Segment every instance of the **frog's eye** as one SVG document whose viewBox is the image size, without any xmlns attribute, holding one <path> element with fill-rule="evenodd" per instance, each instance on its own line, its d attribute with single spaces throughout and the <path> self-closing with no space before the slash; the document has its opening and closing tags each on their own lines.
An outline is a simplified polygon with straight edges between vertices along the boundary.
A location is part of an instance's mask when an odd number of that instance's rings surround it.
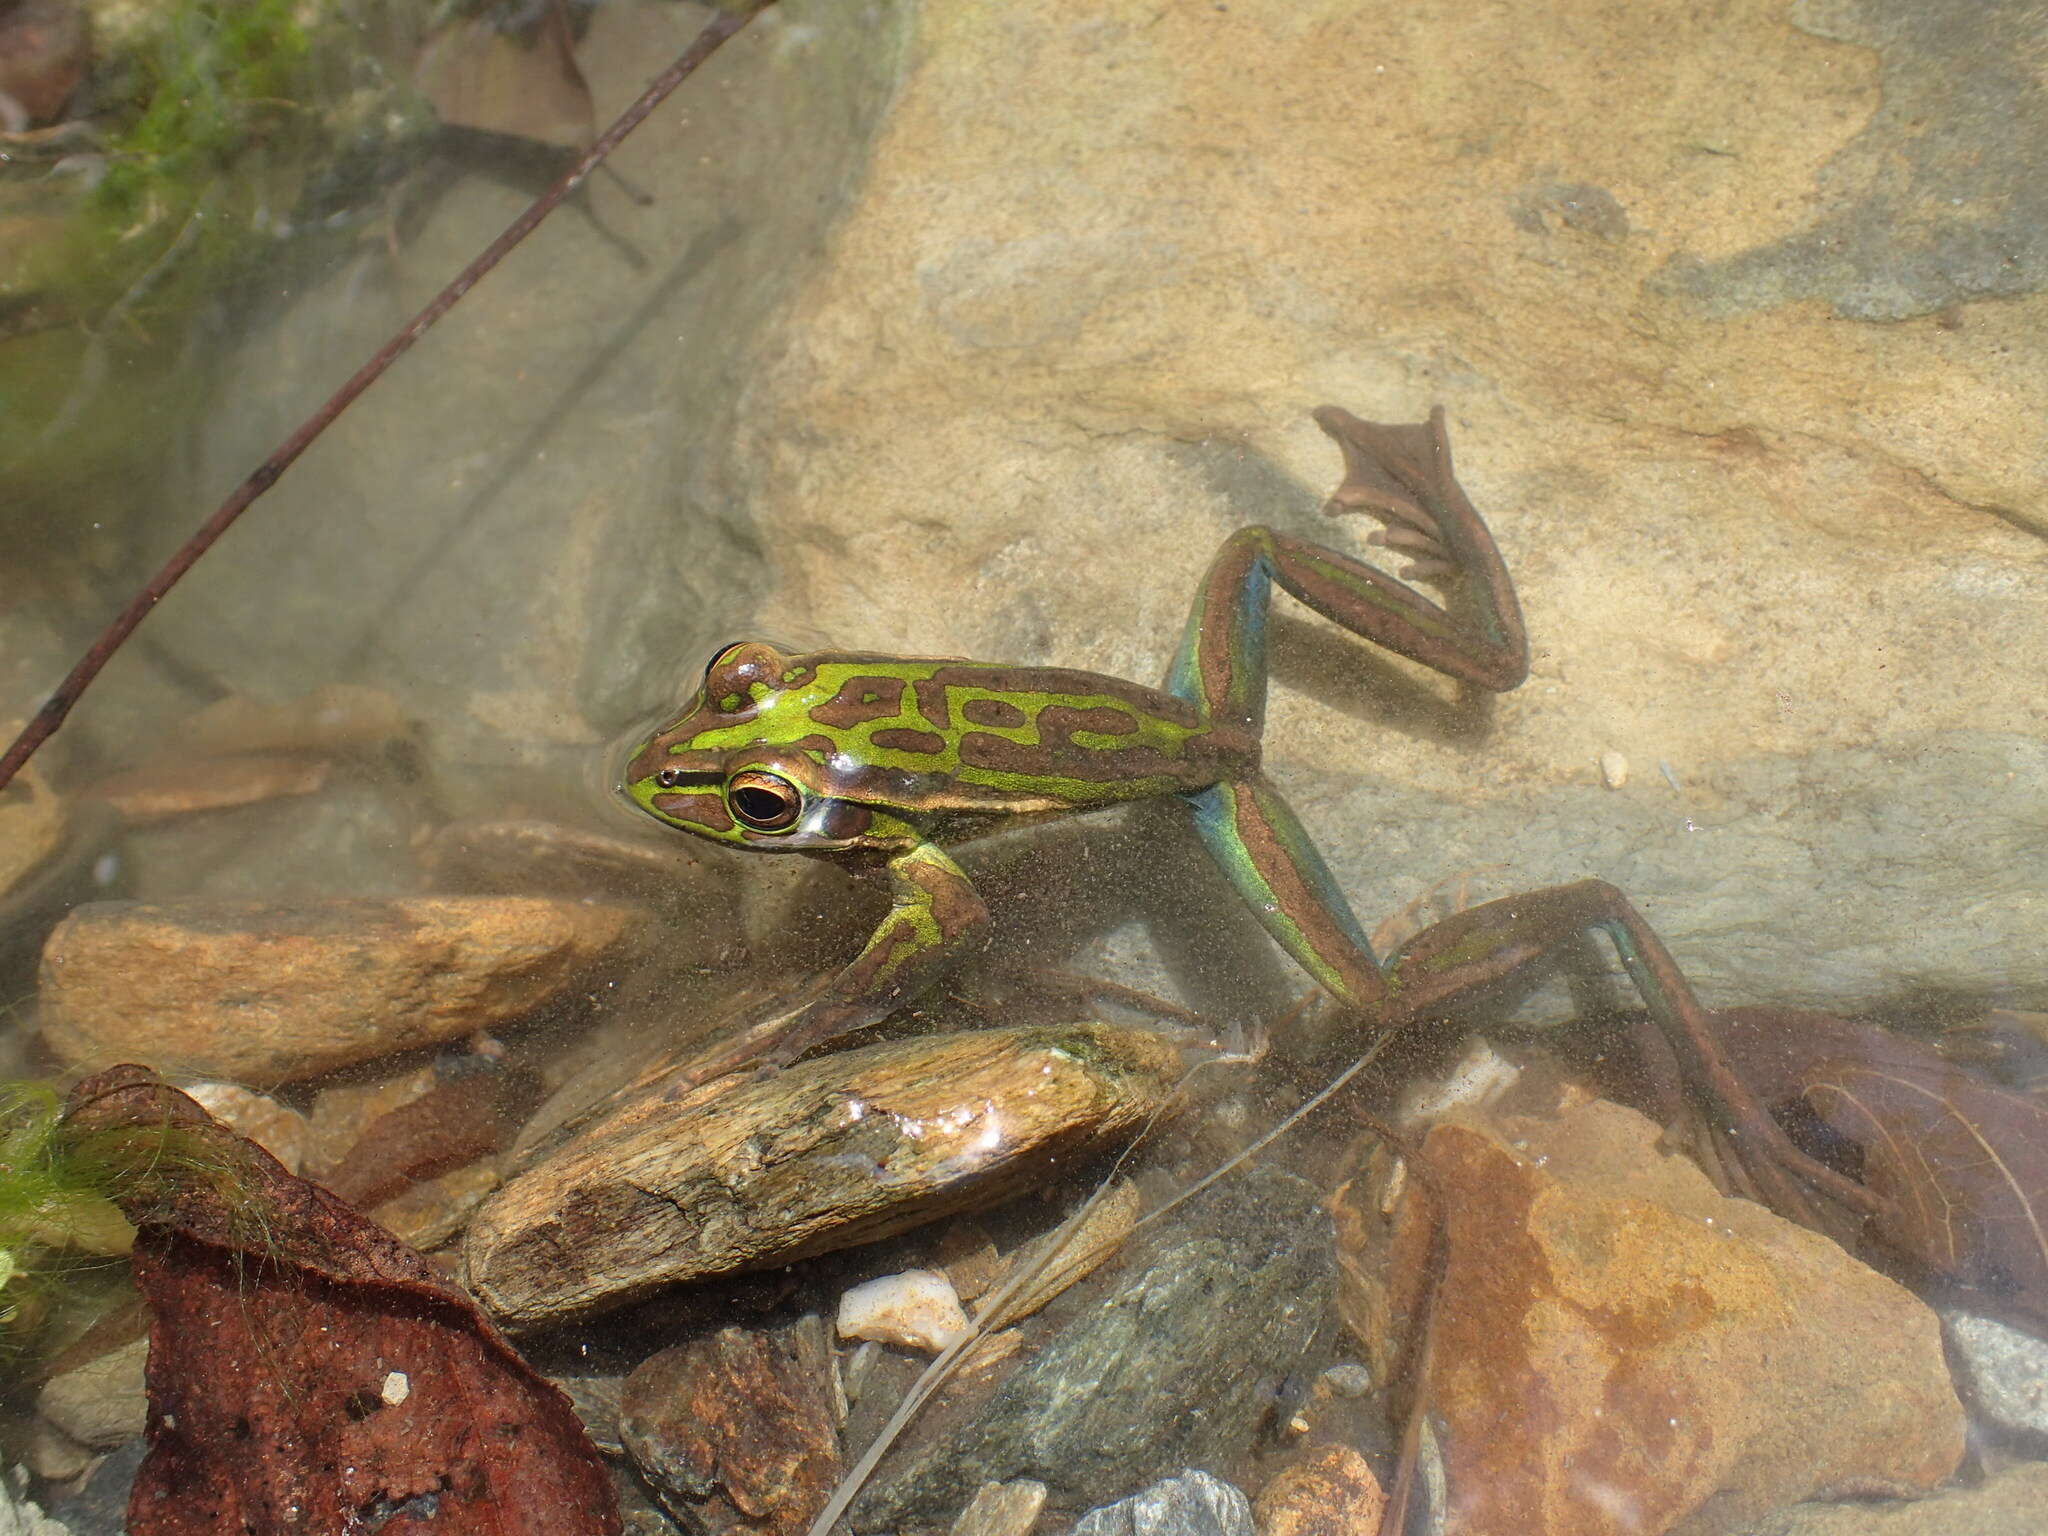
<svg viewBox="0 0 2048 1536">
<path fill-rule="evenodd" d="M 712 673 L 733 653 L 749 642 L 743 641 L 726 643 L 716 650 L 707 664 L 704 677 L 704 686 L 708 692 Z"/>
<path fill-rule="evenodd" d="M 726 783 L 726 801 L 734 816 L 749 829 L 764 832 L 788 831 L 795 823 L 802 807 L 802 795 L 789 781 L 775 774 L 760 770 L 744 770 L 733 775 Z"/>
</svg>

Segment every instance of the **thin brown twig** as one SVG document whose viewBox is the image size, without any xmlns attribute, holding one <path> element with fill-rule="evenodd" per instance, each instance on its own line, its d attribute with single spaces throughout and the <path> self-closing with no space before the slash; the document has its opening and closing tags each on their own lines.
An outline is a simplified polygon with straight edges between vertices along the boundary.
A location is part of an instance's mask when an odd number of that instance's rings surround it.
<svg viewBox="0 0 2048 1536">
<path fill-rule="evenodd" d="M 755 0 L 744 8 L 719 11 L 669 67 L 648 86 L 555 184 L 542 194 L 251 473 L 112 620 L 0 758 L 0 789 L 5 789 L 23 765 L 60 726 L 87 687 L 151 610 L 245 511 L 279 479 L 321 433 L 557 206 L 675 89 L 773 0 Z"/>
</svg>

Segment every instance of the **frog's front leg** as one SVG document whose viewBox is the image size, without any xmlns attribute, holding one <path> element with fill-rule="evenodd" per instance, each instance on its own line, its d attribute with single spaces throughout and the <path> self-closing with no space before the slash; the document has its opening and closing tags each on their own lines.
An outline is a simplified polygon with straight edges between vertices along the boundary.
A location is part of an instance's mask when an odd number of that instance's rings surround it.
<svg viewBox="0 0 2048 1536">
<path fill-rule="evenodd" d="M 890 856 L 885 865 L 891 896 L 890 909 L 856 957 L 840 971 L 809 989 L 792 1004 L 742 1030 L 714 1057 L 695 1062 L 683 1077 L 690 1083 L 705 1082 L 745 1066 L 784 1066 L 815 1046 L 882 1020 L 903 1002 L 925 991 L 984 927 L 987 911 L 971 880 L 939 846 L 924 840 Z"/>
</svg>

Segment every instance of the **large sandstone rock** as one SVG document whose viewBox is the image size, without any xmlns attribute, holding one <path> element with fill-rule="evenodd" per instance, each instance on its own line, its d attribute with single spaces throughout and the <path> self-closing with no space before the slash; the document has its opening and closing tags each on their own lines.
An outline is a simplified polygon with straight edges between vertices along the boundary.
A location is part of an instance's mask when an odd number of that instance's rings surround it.
<svg viewBox="0 0 2048 1536">
<path fill-rule="evenodd" d="M 2048 673 L 2048 585 L 2039 429 L 2048 394 L 2048 244 L 2039 234 L 2041 84 L 2013 61 L 2026 6 L 1743 3 L 1482 7 L 1446 0 L 1394 7 L 1270 0 L 1214 6 L 926 3 L 864 188 L 753 385 L 732 448 L 773 579 L 759 588 L 759 623 L 886 649 L 1046 660 L 1156 678 L 1209 553 L 1232 526 L 1259 519 L 1351 539 L 1312 510 L 1337 466 L 1305 412 L 1324 400 L 1397 421 L 1445 399 L 1461 472 L 1517 576 L 1536 654 L 1533 680 L 1482 717 L 1427 702 L 1443 692 L 1289 617 L 1280 627 L 1269 761 L 1369 925 L 1437 879 L 1484 868 L 1490 895 L 1601 873 L 1631 891 L 1714 999 L 1851 1007 L 1908 992 L 2048 996 L 2048 868 L 2033 850 L 2048 803 L 2036 678 Z M 1595 759 L 1611 749 L 1633 765 L 1625 789 L 1600 789 Z"/>
<path fill-rule="evenodd" d="M 2048 580 L 2038 425 L 2048 404 L 2048 245 L 2026 4 L 1852 0 L 1373 6 L 1314 0 L 1163 6 L 1145 0 L 929 0 L 862 7 L 782 0 L 626 147 L 619 168 L 659 194 L 643 208 L 594 181 L 588 218 L 566 211 L 336 428 L 150 622 L 180 670 L 282 695 L 330 680 L 399 677 L 451 799 L 498 815 L 504 770 L 542 768 L 587 813 L 624 738 L 739 633 L 1160 674 L 1204 561 L 1229 528 L 1255 519 L 1352 538 L 1313 511 L 1337 466 L 1305 412 L 1323 400 L 1398 421 L 1445 400 L 1461 471 L 1517 576 L 1537 654 L 1532 682 L 1485 714 L 1295 617 L 1278 624 L 1269 761 L 1369 925 L 1438 879 L 1484 869 L 1486 895 L 1599 873 L 1636 895 L 1713 1001 L 1849 1007 L 1913 993 L 2048 1001 L 2048 872 L 2036 845 L 2048 808 L 2036 680 L 2048 671 Z M 315 283 L 250 349 L 195 458 L 207 487 L 230 481 L 519 206 L 519 191 L 475 177 L 423 209 L 416 242 Z M 604 112 L 701 18 L 688 7 L 602 6 L 578 55 Z M 136 669 L 77 717 L 112 761 L 145 731 L 113 711 Z M 1631 765 L 1623 788 L 1602 789 L 1595 763 L 1610 751 Z"/>
<path fill-rule="evenodd" d="M 1451 1244 L 1432 1345 L 1428 1398 L 1442 1425 L 1454 1536 L 1668 1532 L 1712 1536 L 1803 1498 L 1926 1493 L 1957 1470 L 1965 1423 L 1944 1362 L 1937 1318 L 1927 1306 L 1832 1243 L 1745 1200 L 1720 1197 L 1694 1163 L 1658 1149 L 1658 1127 L 1629 1109 L 1592 1100 L 1553 1120 L 1449 1121 L 1431 1130 L 1422 1152 L 1443 1190 Z M 1421 1201 L 1408 1202 L 1402 1219 L 1419 1219 Z"/>
</svg>

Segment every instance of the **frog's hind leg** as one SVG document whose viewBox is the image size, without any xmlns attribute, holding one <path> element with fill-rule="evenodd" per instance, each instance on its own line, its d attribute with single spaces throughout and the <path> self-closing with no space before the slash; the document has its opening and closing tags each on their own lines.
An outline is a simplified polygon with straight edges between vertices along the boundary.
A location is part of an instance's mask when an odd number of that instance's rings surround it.
<svg viewBox="0 0 2048 1536">
<path fill-rule="evenodd" d="M 1193 805 L 1196 828 L 1212 857 L 1275 940 L 1321 986 L 1346 1006 L 1365 1007 L 1379 1003 L 1387 993 L 1387 981 L 1355 914 L 1294 813 L 1263 776 L 1255 774 L 1248 778 L 1215 784 L 1185 797 Z"/>
<path fill-rule="evenodd" d="M 1498 692 L 1516 687 L 1528 673 L 1528 647 L 1513 587 L 1489 531 L 1454 477 L 1441 406 L 1422 424 L 1394 425 L 1366 422 L 1334 406 L 1317 410 L 1315 420 L 1343 449 L 1347 475 L 1325 506 L 1328 513 L 1364 512 L 1386 526 L 1372 541 L 1410 556 L 1403 575 L 1443 586 L 1449 606 L 1441 605 L 1401 580 L 1327 547 L 1260 525 L 1237 530 L 1219 552 L 1196 595 L 1167 684 L 1168 691 L 1204 707 L 1212 724 L 1256 733 L 1262 725 L 1266 690 L 1266 622 L 1272 582 L 1345 629 L 1464 682 Z"/>
<path fill-rule="evenodd" d="M 1498 692 L 1515 687 L 1527 675 L 1528 648 L 1512 583 L 1482 519 L 1454 479 L 1441 407 L 1424 424 L 1392 425 L 1366 422 L 1336 407 L 1323 407 L 1314 417 L 1345 453 L 1346 475 L 1325 510 L 1366 512 L 1386 525 L 1374 541 L 1410 556 L 1404 575 L 1443 586 L 1449 606 L 1440 605 L 1404 581 L 1321 545 L 1261 525 L 1240 529 L 1220 549 L 1197 594 L 1165 687 L 1199 708 L 1211 729 L 1255 740 L 1263 724 L 1267 685 L 1267 621 L 1273 582 L 1343 628 L 1463 681 Z M 1365 1007 L 1385 999 L 1390 985 L 1351 909 L 1290 808 L 1264 779 L 1254 774 L 1189 794 L 1206 847 L 1275 938 L 1318 982 L 1346 1004 Z"/>
</svg>

